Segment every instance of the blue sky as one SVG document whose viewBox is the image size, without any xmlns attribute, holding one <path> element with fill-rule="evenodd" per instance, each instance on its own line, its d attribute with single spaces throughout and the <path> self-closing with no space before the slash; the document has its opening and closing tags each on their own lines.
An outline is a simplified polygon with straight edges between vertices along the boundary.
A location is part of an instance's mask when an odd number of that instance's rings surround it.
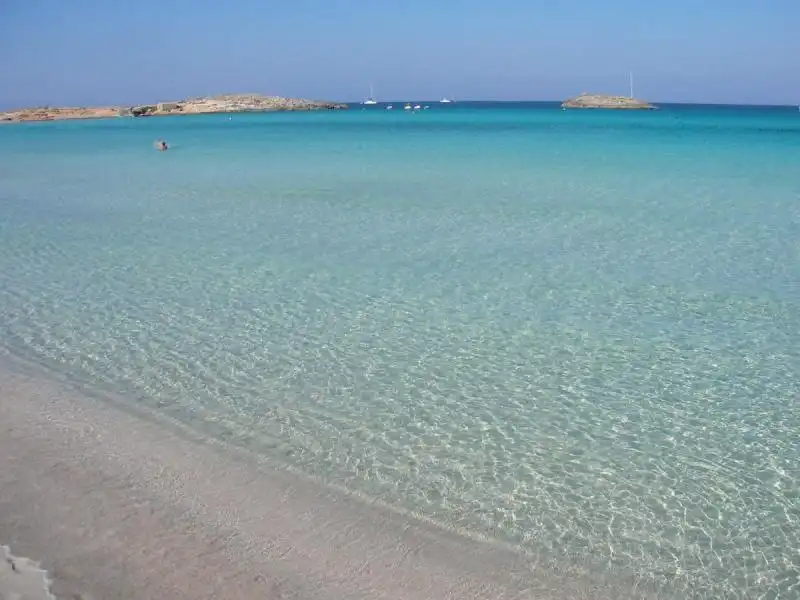
<svg viewBox="0 0 800 600">
<path fill-rule="evenodd" d="M 627 94 L 629 70 L 634 73 L 636 95 L 654 101 L 800 104 L 800 0 L 571 0 L 567 2 L 528 0 L 286 0 L 231 0 L 227 3 L 211 0 L 0 0 L 0 108 L 31 105 L 135 103 L 225 92 L 252 92 L 357 102 L 367 95 L 372 82 L 379 100 L 425 100 L 447 95 L 462 99 L 559 99 L 585 91 Z"/>
</svg>

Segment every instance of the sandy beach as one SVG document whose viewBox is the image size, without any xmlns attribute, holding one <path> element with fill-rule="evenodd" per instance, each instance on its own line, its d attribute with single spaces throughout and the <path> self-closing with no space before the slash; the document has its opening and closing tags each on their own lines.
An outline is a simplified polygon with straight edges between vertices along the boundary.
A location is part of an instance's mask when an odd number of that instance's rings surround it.
<svg viewBox="0 0 800 600">
<path fill-rule="evenodd" d="M 0 364 L 0 538 L 16 554 L 38 560 L 52 579 L 52 592 L 57 598 L 192 599 L 286 598 L 483 599 L 611 598 L 632 597 L 610 587 L 591 586 L 507 549 L 466 538 L 282 471 L 243 452 L 203 439 L 187 429 L 122 410 L 117 405 L 82 394 L 17 363 Z M 7 587 L 0 592 L 14 598 Z"/>
</svg>

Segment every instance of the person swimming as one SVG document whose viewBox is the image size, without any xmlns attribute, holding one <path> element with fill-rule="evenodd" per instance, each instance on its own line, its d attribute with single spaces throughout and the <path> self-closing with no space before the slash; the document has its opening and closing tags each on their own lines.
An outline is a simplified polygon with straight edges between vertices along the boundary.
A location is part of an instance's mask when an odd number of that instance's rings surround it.
<svg viewBox="0 0 800 600">
<path fill-rule="evenodd" d="M 162 139 L 158 139 L 154 144 L 154 148 L 159 151 L 165 151 L 169 148 L 168 147 L 167 143 L 163 140 Z"/>
</svg>

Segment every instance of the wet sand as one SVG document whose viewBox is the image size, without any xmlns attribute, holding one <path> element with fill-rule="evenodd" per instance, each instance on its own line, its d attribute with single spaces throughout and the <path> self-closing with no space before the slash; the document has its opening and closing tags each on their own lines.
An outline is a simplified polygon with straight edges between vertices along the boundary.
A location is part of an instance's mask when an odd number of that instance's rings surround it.
<svg viewBox="0 0 800 600">
<path fill-rule="evenodd" d="M 331 490 L 274 467 L 239 449 L 224 447 L 173 423 L 162 423 L 92 397 L 12 363 L 0 362 L 0 544 L 8 545 L 16 555 L 32 557 L 49 572 L 55 597 L 73 599 L 290 599 L 520 599 L 641 597 L 603 586 L 589 585 L 502 547 L 465 538 L 341 492 Z"/>
<path fill-rule="evenodd" d="M 54 596 L 49 592 L 50 582 L 45 571 L 36 563 L 25 557 L 14 556 L 7 547 L 0 546 L 0 598 L 12 600 L 53 600 Z"/>
</svg>

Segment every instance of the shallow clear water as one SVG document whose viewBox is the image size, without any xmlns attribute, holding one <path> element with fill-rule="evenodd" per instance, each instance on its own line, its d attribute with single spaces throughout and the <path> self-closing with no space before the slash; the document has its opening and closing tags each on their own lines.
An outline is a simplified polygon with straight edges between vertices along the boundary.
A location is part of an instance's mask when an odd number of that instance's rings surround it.
<svg viewBox="0 0 800 600">
<path fill-rule="evenodd" d="M 113 390 L 319 477 L 426 516 L 443 525 L 514 543 L 569 566 L 659 587 L 664 595 L 694 598 L 800 598 L 800 116 L 790 109 L 671 107 L 652 113 L 563 112 L 550 105 L 456 104 L 411 114 L 373 109 L 328 113 L 212 116 L 0 126 L 0 341 L 8 350 L 96 388 Z M 151 150 L 156 136 L 173 146 L 166 154 Z"/>
</svg>

